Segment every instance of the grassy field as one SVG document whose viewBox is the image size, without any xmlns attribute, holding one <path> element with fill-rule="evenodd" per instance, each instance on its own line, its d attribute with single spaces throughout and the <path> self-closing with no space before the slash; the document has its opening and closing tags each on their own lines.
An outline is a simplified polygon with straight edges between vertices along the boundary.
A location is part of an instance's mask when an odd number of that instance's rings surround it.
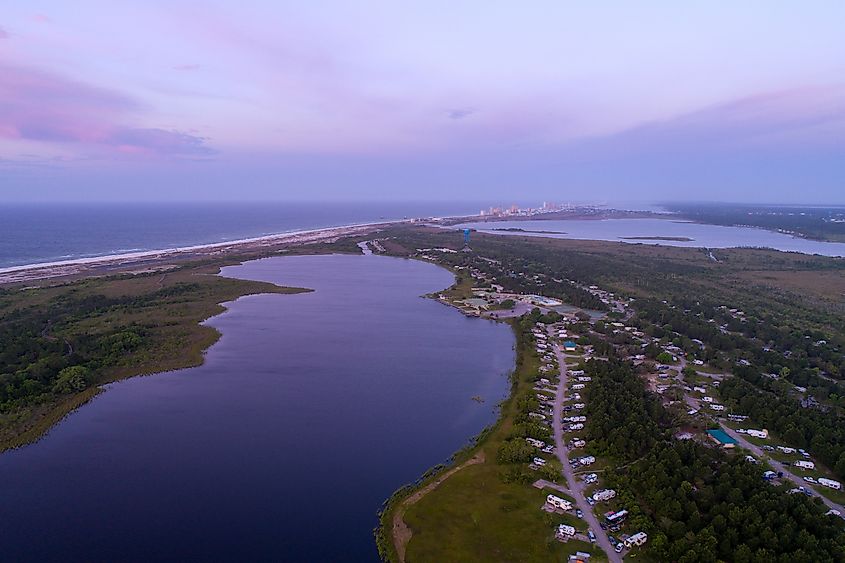
<svg viewBox="0 0 845 563">
<path fill-rule="evenodd" d="M 518 352 L 519 358 L 511 398 L 502 403 L 500 420 L 479 442 L 476 447 L 458 454 L 453 465 L 458 465 L 481 450 L 484 454 L 485 462 L 467 466 L 451 476 L 435 489 L 405 510 L 404 519 L 413 534 L 407 546 L 406 559 L 408 563 L 434 561 L 567 561 L 570 554 L 580 551 L 593 553 L 593 561 L 606 560 L 602 552 L 585 542 L 573 541 L 563 544 L 554 539 L 554 526 L 563 523 L 573 525 L 582 532 L 586 531 L 585 523 L 572 515 L 552 515 L 541 510 L 546 495 L 554 491 L 537 489 L 528 484 L 503 481 L 502 477 L 505 467 L 496 463 L 496 454 L 499 446 L 509 433 L 516 410 L 513 397 L 530 391 L 540 362 L 531 347 L 522 347 Z M 382 524 L 390 523 L 400 494 L 382 516 Z M 391 542 L 386 554 L 391 561 L 399 561 Z M 421 482 L 415 489 L 425 486 L 429 479 Z"/>
<path fill-rule="evenodd" d="M 48 311 L 55 305 L 71 299 L 81 303 L 88 298 L 106 297 L 120 303 L 79 314 L 65 314 L 61 317 L 51 318 L 40 338 L 65 341 L 69 354 L 81 340 L 89 341 L 129 327 L 144 334 L 141 344 L 102 369 L 96 370 L 89 387 L 76 393 L 55 395 L 43 394 L 25 405 L 7 410 L 0 415 L 0 451 L 26 444 L 36 440 L 71 411 L 85 403 L 98 393 L 100 385 L 129 377 L 195 366 L 203 362 L 203 352 L 218 339 L 219 334 L 214 328 L 200 324 L 204 320 L 224 311 L 222 304 L 247 294 L 264 293 L 295 293 L 308 290 L 282 287 L 267 283 L 231 279 L 218 276 L 219 264 L 196 264 L 182 266 L 163 272 L 84 279 L 65 283 L 44 282 L 43 287 L 13 288 L 0 297 L 0 316 Z M 167 291 L 187 287 L 191 291 Z"/>
</svg>

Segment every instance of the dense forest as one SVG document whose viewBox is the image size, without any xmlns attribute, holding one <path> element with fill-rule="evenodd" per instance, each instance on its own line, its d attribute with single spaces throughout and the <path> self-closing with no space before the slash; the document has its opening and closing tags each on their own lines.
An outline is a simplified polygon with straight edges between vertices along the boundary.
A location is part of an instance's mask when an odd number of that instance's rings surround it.
<svg viewBox="0 0 845 563">
<path fill-rule="evenodd" d="M 812 408 L 801 408 L 797 399 L 783 392 L 761 390 L 747 380 L 756 380 L 761 384 L 769 384 L 751 368 L 737 369 L 736 377 L 725 380 L 719 388 L 721 396 L 737 406 L 737 411 L 749 416 L 763 427 L 767 428 L 781 436 L 790 444 L 796 447 L 805 448 L 829 467 L 841 478 L 845 479 L 845 420 L 840 413 Z"/>
<path fill-rule="evenodd" d="M 619 491 L 618 502 L 630 511 L 630 526 L 649 532 L 648 550 L 660 561 L 700 562 L 720 560 L 739 562 L 801 561 L 812 562 L 845 560 L 845 534 L 837 517 L 825 516 L 826 508 L 802 495 L 788 495 L 783 487 L 774 487 L 762 479 L 762 469 L 748 463 L 740 456 L 731 456 L 720 450 L 702 445 L 692 440 L 671 440 L 665 426 L 667 416 L 661 405 L 647 393 L 644 384 L 628 365 L 614 360 L 607 362 L 593 360 L 586 363 L 585 370 L 593 379 L 587 386 L 588 408 L 588 446 L 593 452 L 610 457 L 617 465 L 617 470 L 606 474 L 607 485 Z"/>
<path fill-rule="evenodd" d="M 70 292 L 52 300 L 44 306 L 16 309 L 6 314 L 0 322 L 0 342 L 4 343 L 0 351 L 0 413 L 51 399 L 56 395 L 62 395 L 80 391 L 96 382 L 103 369 L 121 364 L 129 353 L 144 345 L 148 331 L 145 327 L 134 324 L 110 328 L 93 335 L 83 331 L 68 330 L 74 323 L 124 309 L 136 309 L 150 306 L 165 298 L 171 301 L 197 289 L 194 284 L 179 284 L 142 296 L 114 297 L 110 298 L 103 295 L 90 295 L 79 297 Z"/>
</svg>

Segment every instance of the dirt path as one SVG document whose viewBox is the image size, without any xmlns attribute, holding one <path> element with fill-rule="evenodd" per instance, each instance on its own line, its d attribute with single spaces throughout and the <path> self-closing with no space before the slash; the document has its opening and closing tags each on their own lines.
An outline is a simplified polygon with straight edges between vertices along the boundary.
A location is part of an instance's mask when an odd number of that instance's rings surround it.
<svg viewBox="0 0 845 563">
<path fill-rule="evenodd" d="M 402 501 L 393 516 L 392 527 L 392 531 L 393 541 L 400 563 L 405 563 L 405 554 L 408 543 L 412 536 L 412 531 L 405 523 L 403 519 L 406 508 L 416 503 L 424 496 L 436 488 L 443 482 L 456 472 L 468 466 L 485 462 L 485 455 L 482 450 L 474 456 L 459 466 L 451 469 L 426 486 Z"/>
</svg>

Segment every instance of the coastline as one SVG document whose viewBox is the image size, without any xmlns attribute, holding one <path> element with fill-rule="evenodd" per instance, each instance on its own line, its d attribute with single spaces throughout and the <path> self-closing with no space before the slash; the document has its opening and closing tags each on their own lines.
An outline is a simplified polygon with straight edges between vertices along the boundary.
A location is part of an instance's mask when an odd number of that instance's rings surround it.
<svg viewBox="0 0 845 563">
<path fill-rule="evenodd" d="M 410 220 L 367 223 L 294 231 L 235 240 L 231 241 L 162 249 L 40 263 L 0 268 L 0 285 L 35 281 L 51 278 L 82 275 L 97 275 L 106 272 L 112 273 L 128 268 L 146 266 L 153 272 L 165 267 L 161 262 L 169 260 L 182 261 L 188 259 L 217 258 L 230 254 L 246 252 L 272 252 L 277 245 L 293 245 L 332 242 L 340 237 L 362 234 L 376 229 L 409 222 Z"/>
</svg>

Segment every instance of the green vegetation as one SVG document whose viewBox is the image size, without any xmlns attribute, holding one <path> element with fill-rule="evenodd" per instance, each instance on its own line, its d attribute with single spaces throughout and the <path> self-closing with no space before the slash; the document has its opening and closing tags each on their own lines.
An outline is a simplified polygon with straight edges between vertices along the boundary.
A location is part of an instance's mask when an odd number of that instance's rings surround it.
<svg viewBox="0 0 845 563">
<path fill-rule="evenodd" d="M 539 478 L 555 479 L 560 477 L 560 465 L 551 460 L 545 470 L 529 471 L 526 463 L 537 451 L 526 447 L 525 436 L 548 438 L 548 429 L 533 422 L 526 414 L 536 407 L 533 388 L 539 365 L 530 329 L 541 316 L 536 312 L 512 322 L 517 339 L 517 365 L 512 377 L 512 396 L 502 404 L 500 418 L 496 425 L 481 435 L 476 444 L 457 454 L 452 464 L 456 467 L 474 455 L 483 454 L 484 462 L 466 466 L 408 508 L 403 518 L 413 533 L 406 551 L 406 562 L 439 561 L 566 561 L 569 554 L 579 550 L 593 553 L 595 562 L 605 560 L 602 552 L 590 544 L 574 541 L 563 544 L 554 539 L 554 526 L 564 523 L 583 528 L 583 522 L 570 515 L 551 515 L 540 510 L 546 495 L 554 491 L 533 489 L 530 483 Z M 389 536 L 393 514 L 402 499 L 435 479 L 434 474 L 393 496 L 381 516 L 381 528 L 376 533 L 382 559 L 394 561 L 398 558 Z"/>
<path fill-rule="evenodd" d="M 788 487 L 775 487 L 762 480 L 762 468 L 744 462 L 744 455 L 732 455 L 693 441 L 673 441 L 678 425 L 691 423 L 683 403 L 665 408 L 655 394 L 647 392 L 639 375 L 649 373 L 655 361 L 672 364 L 672 354 L 691 363 L 684 371 L 690 382 L 701 382 L 696 370 L 736 374 L 723 379 L 721 393 L 728 403 L 795 443 L 805 447 L 834 468 L 842 455 L 840 430 L 845 399 L 845 302 L 845 260 L 753 249 L 706 251 L 694 249 L 475 234 L 472 253 L 443 254 L 440 262 L 463 273 L 472 271 L 514 293 L 539 293 L 581 307 L 606 310 L 607 306 L 584 289 L 591 284 L 631 299 L 632 319 L 611 311 L 608 321 L 567 327 L 580 347 L 593 346 L 593 354 L 610 360 L 586 362 L 594 380 L 587 388 L 587 451 L 610 462 L 603 484 L 620 490 L 619 503 L 633 512 L 628 525 L 648 532 L 650 537 L 641 555 L 658 560 L 697 561 L 836 561 L 845 559 L 841 520 L 823 515 L 827 509 L 817 500 L 785 493 Z M 519 482 L 528 452 L 517 439 L 531 432 L 512 423 L 519 410 L 520 393 L 518 386 L 496 431 L 481 441 L 489 462 L 462 474 L 460 488 L 449 482 L 416 508 L 428 514 L 430 527 L 438 517 L 443 536 L 427 537 L 425 528 L 411 544 L 433 546 L 445 537 L 461 555 L 471 536 L 475 546 L 497 534 L 527 527 L 523 521 L 498 522 L 488 536 L 467 524 L 485 522 L 501 487 Z M 415 248 L 459 247 L 461 236 L 448 231 L 419 228 L 391 231 L 391 253 L 412 256 Z M 645 335 L 645 347 L 627 331 L 613 329 L 609 320 L 620 320 Z M 422 560 L 448 560 L 449 552 L 420 550 Z M 618 358 L 643 354 L 647 360 L 636 370 Z M 681 398 L 682 390 L 674 388 L 664 393 L 664 400 Z M 506 471 L 493 472 L 490 463 L 496 456 Z"/>
<path fill-rule="evenodd" d="M 198 365 L 202 362 L 202 352 L 216 340 L 219 334 L 212 328 L 198 323 L 222 311 L 222 303 L 250 293 L 291 293 L 305 290 L 278 287 L 271 284 L 216 277 L 217 266 L 195 265 L 166 272 L 95 278 L 36 288 L 21 289 L 13 287 L 0 290 L 0 414 L 0 449 L 7 449 L 35 440 L 63 416 L 96 395 L 98 385 L 132 376 Z"/>
<path fill-rule="evenodd" d="M 797 399 L 771 389 L 771 383 L 758 378 L 757 387 L 741 376 L 753 378 L 755 374 L 749 370 L 738 370 L 738 377 L 730 378 L 721 385 L 719 389 L 721 396 L 731 401 L 737 408 L 763 426 L 782 436 L 788 443 L 796 447 L 808 449 L 841 478 L 845 478 L 845 418 L 839 413 L 801 407 Z"/>
<path fill-rule="evenodd" d="M 619 492 L 618 502 L 630 511 L 629 526 L 633 529 L 646 531 L 651 539 L 645 548 L 657 559 L 663 561 L 698 562 L 725 560 L 740 562 L 797 561 L 839 561 L 845 558 L 845 536 L 839 518 L 824 515 L 826 507 L 801 495 L 786 494 L 786 487 L 776 488 L 762 480 L 762 469 L 745 462 L 742 456 L 728 456 L 720 450 L 703 446 L 692 440 L 670 441 L 669 418 L 660 403 L 646 392 L 644 384 L 628 364 L 613 360 L 607 362 L 589 361 L 584 368 L 593 379 L 587 387 L 588 405 L 588 448 L 616 460 L 618 471 L 606 473 L 607 484 Z"/>
<path fill-rule="evenodd" d="M 801 235 L 811 239 L 837 241 L 845 241 L 845 210 L 835 207 L 829 208 L 817 207 L 779 206 L 767 207 L 758 205 L 724 204 L 702 204 L 673 204 L 666 206 L 669 210 L 678 212 L 684 217 L 709 224 L 752 226 Z"/>
</svg>

